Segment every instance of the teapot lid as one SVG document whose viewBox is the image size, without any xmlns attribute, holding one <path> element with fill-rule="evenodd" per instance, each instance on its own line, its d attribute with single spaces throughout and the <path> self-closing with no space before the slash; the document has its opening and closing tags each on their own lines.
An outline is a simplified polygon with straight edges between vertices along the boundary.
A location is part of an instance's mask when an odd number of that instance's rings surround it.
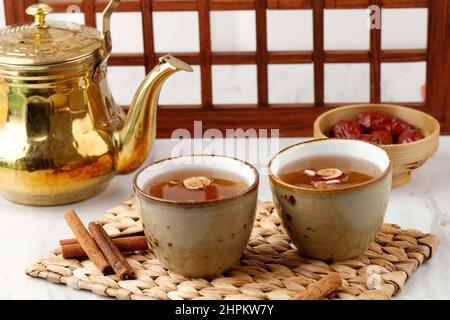
<svg viewBox="0 0 450 320">
<path fill-rule="evenodd" d="M 103 47 L 103 42 L 102 35 L 97 29 L 82 25 L 70 22 L 46 22 L 45 18 L 48 13 L 52 12 L 52 8 L 45 4 L 40 3 L 29 6 L 26 10 L 26 13 L 35 17 L 34 23 L 11 26 L 0 29 L 0 64 L 6 65 L 25 66 L 35 66 L 55 64 L 67 62 L 82 58 L 91 55 Z"/>
</svg>

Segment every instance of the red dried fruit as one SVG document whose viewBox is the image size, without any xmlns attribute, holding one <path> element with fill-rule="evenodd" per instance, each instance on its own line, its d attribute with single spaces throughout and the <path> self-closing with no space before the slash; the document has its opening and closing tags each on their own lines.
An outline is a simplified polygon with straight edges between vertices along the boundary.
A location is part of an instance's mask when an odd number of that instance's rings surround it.
<svg viewBox="0 0 450 320">
<path fill-rule="evenodd" d="M 369 111 L 360 114 L 356 119 L 356 123 L 360 125 L 364 130 L 366 132 L 371 133 L 377 131 L 386 130 L 386 125 L 392 120 L 392 116 L 387 113 L 383 111 Z"/>
<path fill-rule="evenodd" d="M 358 139 L 363 132 L 363 130 L 360 125 L 356 124 L 354 121 L 348 120 L 340 120 L 339 122 L 334 125 L 331 131 L 331 135 L 332 137 L 341 138 L 354 139 Z"/>
<path fill-rule="evenodd" d="M 330 132 L 331 137 L 358 139 L 381 145 L 410 143 L 424 138 L 424 135 L 410 124 L 383 111 L 368 111 L 360 114 L 355 121 L 349 120 L 348 119 L 340 121 L 333 126 Z"/>
<path fill-rule="evenodd" d="M 393 139 L 389 132 L 385 131 L 374 131 L 373 133 L 369 134 L 365 134 L 361 135 L 360 139 L 366 141 L 380 145 L 384 145 L 391 144 L 393 143 Z"/>
<path fill-rule="evenodd" d="M 409 143 L 420 140 L 424 138 L 424 135 L 419 131 L 414 129 L 410 129 L 405 131 L 399 136 L 397 140 L 397 144 L 404 144 Z"/>
<path fill-rule="evenodd" d="M 371 134 L 363 134 L 360 136 L 360 140 L 366 141 L 369 142 L 378 144 L 378 137 Z"/>
<path fill-rule="evenodd" d="M 411 125 L 400 119 L 395 117 L 394 117 L 389 121 L 387 122 L 386 127 L 385 129 L 390 132 L 390 133 L 393 137 L 397 137 L 401 135 L 404 131 L 412 129 Z"/>
<path fill-rule="evenodd" d="M 394 140 L 391 134 L 387 131 L 383 130 L 384 131 L 375 131 L 371 134 L 377 136 L 378 136 L 380 140 L 380 144 L 384 145 L 393 144 Z"/>
<path fill-rule="evenodd" d="M 373 133 L 369 134 L 365 134 L 361 135 L 360 139 L 366 141 L 380 145 L 384 145 L 391 144 L 393 143 L 393 139 L 389 132 L 385 131 L 374 131 Z"/>
</svg>

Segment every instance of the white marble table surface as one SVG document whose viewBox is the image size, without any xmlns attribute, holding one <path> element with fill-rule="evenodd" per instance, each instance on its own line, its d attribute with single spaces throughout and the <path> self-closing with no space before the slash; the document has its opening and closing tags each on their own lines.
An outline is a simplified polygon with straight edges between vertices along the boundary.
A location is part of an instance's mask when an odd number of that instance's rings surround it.
<svg viewBox="0 0 450 320">
<path fill-rule="evenodd" d="M 408 185 L 393 191 L 385 221 L 398 224 L 405 228 L 414 228 L 440 236 L 441 244 L 434 258 L 419 269 L 407 283 L 398 299 L 450 299 L 450 137 L 442 137 L 439 152 L 420 169 L 415 172 L 412 180 Z M 91 293 L 73 289 L 26 276 L 24 271 L 31 263 L 36 256 L 56 246 L 59 239 L 69 237 L 70 233 L 63 219 L 63 213 L 68 206 L 39 208 L 16 205 L 0 199 L 0 244 L 1 248 L 0 269 L 0 299 L 101 299 L 101 297 Z M 116 177 L 110 185 L 96 197 L 86 201 L 72 205 L 79 214 L 83 221 L 87 222 L 98 218 L 107 210 L 122 200 L 130 197 L 132 193 L 131 183 L 133 175 Z M 157 140 L 152 153 L 147 162 L 163 158 L 170 155 L 175 142 L 168 140 Z M 267 176 L 262 176 L 260 188 L 260 200 L 271 200 Z M 303 139 L 281 139 L 279 147 L 284 147 Z M 249 154 L 255 151 L 250 148 Z"/>
</svg>

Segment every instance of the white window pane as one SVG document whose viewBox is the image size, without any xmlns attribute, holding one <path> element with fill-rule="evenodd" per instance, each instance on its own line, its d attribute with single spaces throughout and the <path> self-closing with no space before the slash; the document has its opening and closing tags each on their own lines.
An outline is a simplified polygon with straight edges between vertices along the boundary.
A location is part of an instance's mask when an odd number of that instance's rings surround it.
<svg viewBox="0 0 450 320">
<path fill-rule="evenodd" d="M 365 50 L 369 49 L 370 34 L 368 26 L 369 14 L 367 10 L 363 9 L 347 9 L 343 10 L 325 10 L 324 17 L 324 45 L 326 50 Z"/>
<path fill-rule="evenodd" d="M 115 67 L 108 67 L 108 79 L 109 85 L 116 103 L 120 105 L 130 105 L 133 98 L 135 94 L 137 89 L 141 83 L 145 76 L 145 67 Z"/>
<path fill-rule="evenodd" d="M 198 16 L 198 12 L 153 12 L 153 19 L 154 34 L 155 50 L 158 52 L 199 52 L 199 37 Z"/>
<path fill-rule="evenodd" d="M 200 66 L 192 66 L 194 71 L 192 72 L 178 72 L 168 78 L 162 88 L 159 100 L 159 104 L 201 104 Z"/>
<path fill-rule="evenodd" d="M 382 9 L 382 49 L 408 49 L 427 48 L 428 16 L 428 9 L 415 8 L 417 9 Z"/>
<path fill-rule="evenodd" d="M 325 102 L 337 103 L 342 102 L 344 103 L 349 102 L 369 102 L 370 98 L 370 68 L 369 64 L 363 63 L 351 63 L 347 64 L 341 63 L 335 64 L 325 64 Z"/>
<path fill-rule="evenodd" d="M 257 94 L 256 65 L 215 65 L 212 69 L 213 91 L 213 100 L 214 104 L 251 103 L 257 103 Z"/>
<path fill-rule="evenodd" d="M 47 15 L 46 20 L 49 21 L 61 21 L 66 22 L 68 23 L 68 27 L 70 27 L 70 23 L 81 24 L 85 24 L 84 14 L 82 13 L 52 13 Z"/>
<path fill-rule="evenodd" d="M 267 10 L 267 16 L 268 50 L 272 51 L 289 50 L 311 50 L 313 47 L 312 10 Z"/>
<path fill-rule="evenodd" d="M 268 66 L 269 103 L 314 103 L 314 87 L 313 64 L 285 64 L 277 65 L 273 64 Z"/>
<path fill-rule="evenodd" d="M 4 3 L 3 1 L 0 1 L 0 27 L 4 27 L 5 25 Z"/>
<path fill-rule="evenodd" d="M 256 45 L 255 11 L 213 11 L 210 13 L 211 25 L 211 43 L 212 51 L 256 51 Z"/>
<path fill-rule="evenodd" d="M 112 46 L 113 44 L 112 53 L 140 53 L 144 52 L 143 45 L 143 41 L 142 18 L 141 13 L 121 12 L 116 12 L 111 17 L 111 24 Z M 98 29 L 101 25 L 101 13 L 97 13 L 96 17 Z"/>
<path fill-rule="evenodd" d="M 421 88 L 426 82 L 426 62 L 416 62 L 414 63 L 383 63 L 381 66 L 381 100 L 387 102 L 417 102 L 424 101 L 421 92 Z"/>
</svg>

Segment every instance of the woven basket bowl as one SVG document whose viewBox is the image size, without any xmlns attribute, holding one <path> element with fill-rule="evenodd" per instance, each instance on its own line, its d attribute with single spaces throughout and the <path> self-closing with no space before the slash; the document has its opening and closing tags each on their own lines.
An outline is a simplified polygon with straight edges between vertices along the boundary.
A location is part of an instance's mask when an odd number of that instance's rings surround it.
<svg viewBox="0 0 450 320">
<path fill-rule="evenodd" d="M 440 126 L 438 121 L 431 116 L 423 112 L 413 109 L 401 106 L 382 104 L 361 104 L 341 107 L 327 111 L 317 118 L 314 124 L 314 138 L 327 138 L 329 131 L 334 124 L 343 119 L 354 119 L 361 113 L 367 111 L 384 111 L 405 121 L 421 130 L 426 138 L 409 144 L 393 145 L 383 145 L 381 146 L 390 156 L 394 166 L 392 187 L 395 188 L 402 186 L 409 182 L 411 178 L 411 172 L 421 166 L 437 151 L 439 142 Z"/>
</svg>

